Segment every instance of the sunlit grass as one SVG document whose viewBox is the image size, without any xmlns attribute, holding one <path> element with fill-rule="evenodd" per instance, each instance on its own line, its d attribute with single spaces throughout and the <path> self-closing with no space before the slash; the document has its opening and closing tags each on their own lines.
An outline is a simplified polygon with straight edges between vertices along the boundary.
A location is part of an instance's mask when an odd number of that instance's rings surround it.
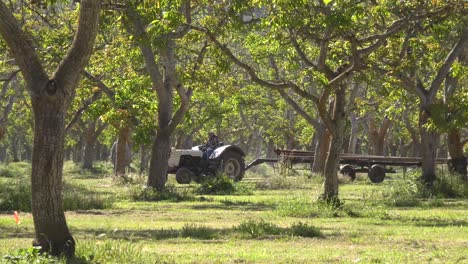
<svg viewBox="0 0 468 264">
<path fill-rule="evenodd" d="M 287 177 L 276 175 L 274 180 L 259 174 L 247 174 L 243 183 L 252 187 L 253 193 L 237 195 L 197 195 L 194 191 L 197 185 L 178 185 L 170 175 L 169 182 L 177 193 L 191 193 L 195 199 L 176 201 L 135 201 L 130 197 L 131 189 L 145 182 L 135 174 L 130 182 L 118 182 L 111 174 L 83 172 L 75 165 L 67 162 L 64 177 L 65 183 L 75 186 L 74 191 L 83 195 L 90 194 L 105 201 L 109 200 L 113 202 L 103 209 L 71 210 L 66 212 L 68 225 L 77 241 L 77 258 L 69 263 L 331 263 L 463 263 L 468 261 L 465 250 L 468 246 L 468 200 L 464 199 L 419 199 L 420 204 L 409 207 L 397 207 L 385 202 L 384 191 L 401 184 L 402 176 L 397 174 L 380 184 L 372 184 L 365 177 L 353 183 L 340 184 L 340 197 L 344 205 L 335 215 L 333 211 L 311 214 L 288 214 L 280 211 L 296 210 L 301 213 L 301 204 L 308 207 L 302 211 L 310 210 L 322 190 L 320 177 L 307 178 L 307 174 Z M 14 222 L 13 211 L 1 211 L 0 216 L 0 255 L 13 254 L 22 248 L 30 247 L 34 236 L 33 221 L 30 213 L 20 212 L 21 225 Z M 13 178 L 0 177 L 0 183 L 9 183 Z M 318 207 L 314 210 L 322 210 L 329 209 Z M 291 208 L 282 208 L 289 203 Z"/>
</svg>

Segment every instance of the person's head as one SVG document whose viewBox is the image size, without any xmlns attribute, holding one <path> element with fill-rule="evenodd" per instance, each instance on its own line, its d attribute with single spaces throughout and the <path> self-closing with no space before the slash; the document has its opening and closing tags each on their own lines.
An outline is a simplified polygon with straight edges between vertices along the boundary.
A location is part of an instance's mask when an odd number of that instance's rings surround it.
<svg viewBox="0 0 468 264">
<path fill-rule="evenodd" d="M 213 137 L 214 135 L 215 137 L 215 133 L 214 130 L 210 130 L 208 134 L 209 138 Z"/>
</svg>

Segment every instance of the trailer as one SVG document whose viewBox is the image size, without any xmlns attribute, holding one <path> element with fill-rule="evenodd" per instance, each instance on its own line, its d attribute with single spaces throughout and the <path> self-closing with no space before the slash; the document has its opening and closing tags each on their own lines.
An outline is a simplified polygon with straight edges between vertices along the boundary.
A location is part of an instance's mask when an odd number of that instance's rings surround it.
<svg viewBox="0 0 468 264">
<path fill-rule="evenodd" d="M 385 179 L 386 173 L 395 173 L 396 171 L 388 166 L 412 167 L 417 166 L 421 166 L 421 157 L 408 157 L 386 156 L 352 154 L 351 154 L 341 154 L 340 162 L 340 166 L 339 170 L 342 175 L 348 176 L 351 180 L 355 180 L 356 176 L 356 173 L 368 173 L 369 179 L 374 183 L 380 183 Z M 258 158 L 246 166 L 245 169 L 246 170 L 256 165 L 267 162 L 279 162 L 287 166 L 291 167 L 295 164 L 302 163 L 306 163 L 311 164 L 314 160 L 315 153 L 312 151 L 277 149 L 274 151 L 278 158 Z M 443 158 L 438 158 L 434 161 L 439 164 L 447 163 L 447 159 Z"/>
</svg>

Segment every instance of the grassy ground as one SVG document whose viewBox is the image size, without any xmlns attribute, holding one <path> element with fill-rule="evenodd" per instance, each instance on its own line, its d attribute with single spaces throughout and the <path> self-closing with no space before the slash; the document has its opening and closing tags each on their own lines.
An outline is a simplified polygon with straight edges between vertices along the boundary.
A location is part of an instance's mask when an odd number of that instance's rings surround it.
<svg viewBox="0 0 468 264">
<path fill-rule="evenodd" d="M 450 199 L 411 199 L 403 200 L 410 206 L 398 206 L 400 197 L 394 194 L 397 190 L 406 188 L 406 182 L 401 175 L 393 175 L 381 184 L 372 184 L 362 176 L 358 182 L 340 184 L 340 198 L 345 204 L 338 209 L 315 203 L 315 199 L 321 190 L 321 180 L 316 178 L 310 179 L 302 175 L 283 177 L 275 176 L 273 170 L 264 169 L 270 178 L 248 172 L 241 186 L 247 191 L 237 195 L 197 195 L 193 193 L 197 185 L 182 186 L 175 183 L 171 175 L 169 181 L 170 189 L 184 197 L 179 201 L 159 201 L 155 202 L 135 201 L 131 198 L 144 180 L 135 176 L 130 183 L 123 183 L 106 176 L 107 167 L 93 173 L 83 172 L 71 163 L 67 163 L 64 174 L 68 191 L 75 193 L 70 199 L 76 201 L 84 199 L 99 200 L 98 203 L 82 203 L 70 204 L 71 208 L 79 208 L 66 212 L 68 224 L 77 242 L 77 257 L 71 263 L 468 263 L 468 202 L 466 198 Z M 29 248 L 33 239 L 33 223 L 31 213 L 20 212 L 21 224 L 16 226 L 12 211 L 0 211 L 0 256 L 18 254 L 18 249 Z M 0 188 L 22 175 L 2 177 L 0 169 Z"/>
</svg>

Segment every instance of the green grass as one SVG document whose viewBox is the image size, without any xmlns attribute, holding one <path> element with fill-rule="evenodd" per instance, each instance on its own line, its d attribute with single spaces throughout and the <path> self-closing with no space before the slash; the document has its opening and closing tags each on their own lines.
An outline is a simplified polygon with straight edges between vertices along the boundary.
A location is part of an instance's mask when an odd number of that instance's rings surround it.
<svg viewBox="0 0 468 264">
<path fill-rule="evenodd" d="M 466 252 L 468 245 L 468 202 L 466 198 L 415 197 L 408 194 L 408 200 L 418 202 L 414 204 L 398 204 L 393 201 L 390 190 L 398 190 L 407 183 L 398 173 L 381 184 L 373 184 L 363 177 L 353 183 L 344 183 L 340 185 L 341 206 L 332 207 L 316 202 L 323 186 L 319 177 L 307 178 L 308 174 L 287 177 L 274 175 L 274 171 L 265 169 L 271 176 L 248 173 L 242 182 L 251 192 L 224 195 L 196 194 L 199 184 L 181 185 L 176 184 L 173 175 L 169 176 L 170 193 L 167 199 L 135 199 L 134 194 L 141 194 L 143 179 L 135 175 L 130 175 L 129 180 L 124 182 L 113 179 L 110 172 L 92 172 L 82 171 L 75 165 L 67 162 L 64 173 L 66 191 L 75 193 L 78 200 L 89 197 L 89 206 L 82 205 L 66 212 L 67 222 L 77 242 L 77 257 L 68 263 L 468 263 Z M 0 211 L 0 262 L 7 262 L 2 256 L 25 256 L 18 250 L 30 248 L 34 233 L 32 217 L 30 213 L 20 211 L 21 225 L 15 225 L 12 210 Z M 16 178 L 0 176 L 0 184 L 6 185 L 13 182 Z M 184 199 L 170 199 L 179 196 Z"/>
</svg>

